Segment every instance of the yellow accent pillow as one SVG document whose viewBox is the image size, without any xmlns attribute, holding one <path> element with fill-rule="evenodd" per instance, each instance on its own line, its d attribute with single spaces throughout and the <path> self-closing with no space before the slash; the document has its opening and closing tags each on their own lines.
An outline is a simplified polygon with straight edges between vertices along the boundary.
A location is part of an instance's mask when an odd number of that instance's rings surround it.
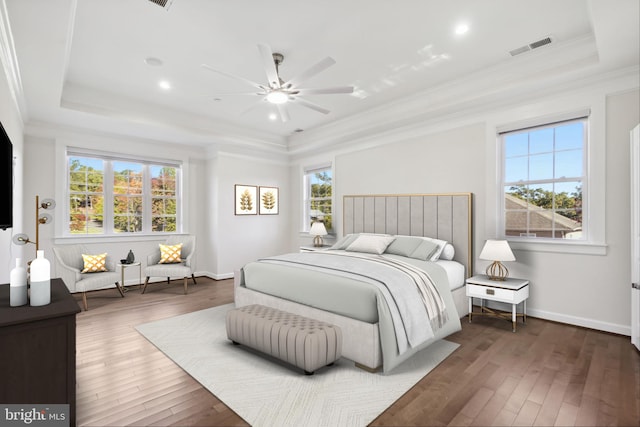
<svg viewBox="0 0 640 427">
<path fill-rule="evenodd" d="M 166 245 L 160 244 L 161 258 L 159 263 L 163 263 L 167 264 L 172 263 L 181 263 L 181 249 L 183 245 L 182 243 L 174 245 Z"/>
<path fill-rule="evenodd" d="M 84 269 L 80 272 L 85 273 L 101 272 L 107 271 L 106 266 L 106 260 L 107 252 L 102 254 L 94 255 L 90 255 L 82 254 L 83 259 L 84 263 Z"/>
</svg>

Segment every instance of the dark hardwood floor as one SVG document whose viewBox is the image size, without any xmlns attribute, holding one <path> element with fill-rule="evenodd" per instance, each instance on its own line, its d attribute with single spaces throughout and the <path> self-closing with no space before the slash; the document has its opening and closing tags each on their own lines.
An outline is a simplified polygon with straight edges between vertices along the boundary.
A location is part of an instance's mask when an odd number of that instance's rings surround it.
<svg viewBox="0 0 640 427">
<path fill-rule="evenodd" d="M 372 426 L 516 425 L 565 426 L 636 426 L 640 425 L 640 354 L 626 337 L 531 318 L 513 334 L 509 322 L 498 319 L 480 318 L 470 324 L 463 318 L 463 330 L 447 338 L 461 345 L 454 353 L 376 419 Z M 122 299 L 115 289 L 94 292 L 88 295 L 89 311 L 77 315 L 77 409 L 78 425 L 95 426 L 154 425 L 201 426 L 242 426 L 246 423 L 139 334 L 133 327 L 139 324 L 228 303 L 233 301 L 233 280 L 215 281 L 201 277 L 196 285 L 189 285 L 189 295 L 183 296 L 182 281 L 151 284 L 143 296 L 137 287 L 131 287 Z"/>
</svg>

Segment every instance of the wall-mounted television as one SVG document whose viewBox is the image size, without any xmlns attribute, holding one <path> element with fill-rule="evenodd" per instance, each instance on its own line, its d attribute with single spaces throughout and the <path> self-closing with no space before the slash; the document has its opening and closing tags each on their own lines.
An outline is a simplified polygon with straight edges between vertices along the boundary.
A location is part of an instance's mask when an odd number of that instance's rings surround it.
<svg viewBox="0 0 640 427">
<path fill-rule="evenodd" d="M 12 144 L 1 122 L 0 123 L 0 229 L 5 230 L 13 227 L 13 149 Z"/>
</svg>

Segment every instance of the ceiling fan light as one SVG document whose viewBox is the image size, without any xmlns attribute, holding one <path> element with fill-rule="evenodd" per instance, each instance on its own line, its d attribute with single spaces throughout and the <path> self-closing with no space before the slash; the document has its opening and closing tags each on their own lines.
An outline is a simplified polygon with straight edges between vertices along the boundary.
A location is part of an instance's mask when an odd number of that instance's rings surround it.
<svg viewBox="0 0 640 427">
<path fill-rule="evenodd" d="M 287 102 L 288 100 L 288 96 L 287 94 L 283 92 L 278 90 L 275 90 L 268 93 L 266 97 L 267 101 L 273 104 L 283 104 Z"/>
</svg>

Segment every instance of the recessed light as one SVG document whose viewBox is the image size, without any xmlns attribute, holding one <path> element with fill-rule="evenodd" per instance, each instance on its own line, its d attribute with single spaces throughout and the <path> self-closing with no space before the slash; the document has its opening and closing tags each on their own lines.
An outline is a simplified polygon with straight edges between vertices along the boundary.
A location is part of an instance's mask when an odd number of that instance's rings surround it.
<svg viewBox="0 0 640 427">
<path fill-rule="evenodd" d="M 163 80 L 158 83 L 158 84 L 161 89 L 165 90 L 169 90 L 171 89 L 171 85 L 168 81 L 164 80 Z"/>
<path fill-rule="evenodd" d="M 270 113 L 269 116 L 268 116 L 271 121 L 275 121 L 277 119 L 277 115 L 274 113 Z"/>
<path fill-rule="evenodd" d="M 469 27 L 468 24 L 464 23 L 460 23 L 462 24 L 458 24 L 455 28 L 455 34 L 460 35 L 462 35 L 468 32 L 469 31 Z"/>
<path fill-rule="evenodd" d="M 144 61 L 145 63 L 150 66 L 158 67 L 163 65 L 163 61 L 161 59 L 154 57 L 148 57 L 144 59 Z"/>
</svg>

